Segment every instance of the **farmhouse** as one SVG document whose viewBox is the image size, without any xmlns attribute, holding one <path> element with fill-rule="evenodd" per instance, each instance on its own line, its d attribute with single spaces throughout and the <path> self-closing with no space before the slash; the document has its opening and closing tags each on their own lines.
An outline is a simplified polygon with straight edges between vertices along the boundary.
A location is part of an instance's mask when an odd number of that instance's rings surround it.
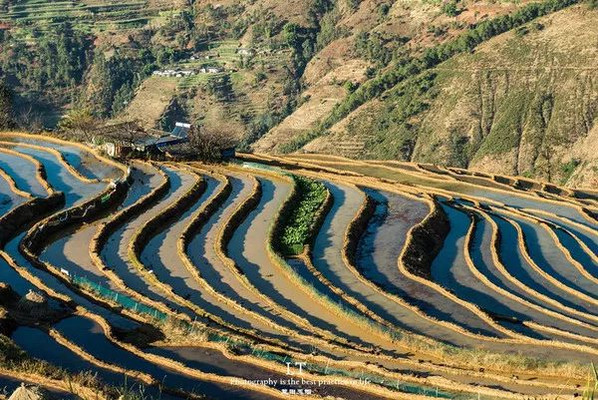
<svg viewBox="0 0 598 400">
<path fill-rule="evenodd" d="M 224 69 L 220 67 L 214 66 L 210 66 L 206 67 L 202 67 L 200 70 L 200 73 L 207 74 L 205 73 L 212 74 L 224 72 Z"/>
<path fill-rule="evenodd" d="M 237 54 L 245 56 L 251 56 L 255 54 L 255 51 L 252 49 L 244 48 L 240 48 L 238 49 L 237 50 Z"/>
<path fill-rule="evenodd" d="M 154 71 L 153 74 L 154 76 L 169 77 L 184 77 L 189 76 L 196 75 L 196 71 L 192 70 L 172 69 L 168 69 L 166 70 L 162 70 Z"/>
<path fill-rule="evenodd" d="M 148 154 L 160 152 L 171 146 L 188 142 L 188 135 L 191 125 L 187 123 L 177 122 L 172 132 L 168 133 L 161 131 L 153 130 L 149 131 L 141 128 L 134 123 L 125 123 L 106 126 L 98 130 L 94 136 L 94 143 L 99 146 L 110 156 L 116 158 L 124 158 L 134 153 Z"/>
</svg>

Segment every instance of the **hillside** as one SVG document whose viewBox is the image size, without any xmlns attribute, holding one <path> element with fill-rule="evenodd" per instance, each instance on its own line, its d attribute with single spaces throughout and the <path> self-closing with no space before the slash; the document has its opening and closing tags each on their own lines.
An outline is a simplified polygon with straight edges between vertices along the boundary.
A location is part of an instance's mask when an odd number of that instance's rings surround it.
<svg viewBox="0 0 598 400">
<path fill-rule="evenodd" d="M 148 128 L 169 129 L 175 120 L 186 120 L 207 130 L 225 132 L 237 140 L 241 149 L 267 153 L 303 151 L 339 154 L 355 158 L 378 158 L 428 162 L 509 174 L 518 174 L 570 185 L 592 185 L 597 174 L 592 139 L 596 134 L 595 40 L 597 12 L 586 3 L 575 5 L 576 0 L 509 1 L 295 0 L 283 3 L 271 0 L 168 2 L 153 0 L 128 3 L 94 0 L 48 1 L 0 0 L 0 79 L 14 92 L 14 118 L 24 129 L 53 128 L 70 109 L 85 109 L 104 122 L 135 120 Z"/>
<path fill-rule="evenodd" d="M 330 135 L 316 139 L 304 148 L 309 151 L 338 153 L 338 142 L 361 141 L 360 151 L 347 154 L 363 158 L 390 158 L 460 166 L 489 172 L 540 177 L 547 180 L 575 185 L 594 182 L 597 175 L 597 153 L 592 140 L 598 133 L 596 118 L 598 107 L 597 71 L 598 49 L 592 44 L 596 37 L 598 12 L 589 10 L 584 6 L 577 6 L 541 19 L 518 30 L 501 35 L 480 46 L 474 53 L 456 57 L 386 93 L 383 100 L 366 104 L 332 127 Z M 401 111 L 419 102 L 420 111 L 400 120 Z M 413 91 L 422 87 L 424 81 L 427 90 Z"/>
</svg>

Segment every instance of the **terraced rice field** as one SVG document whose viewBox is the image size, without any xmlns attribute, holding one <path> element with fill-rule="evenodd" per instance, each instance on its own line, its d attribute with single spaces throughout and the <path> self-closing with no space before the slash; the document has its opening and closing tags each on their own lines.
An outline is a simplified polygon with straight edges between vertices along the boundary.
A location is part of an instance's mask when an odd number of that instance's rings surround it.
<svg viewBox="0 0 598 400">
<path fill-rule="evenodd" d="M 0 346 L 18 346 L 31 357 L 64 369 L 68 375 L 86 371 L 88 379 L 63 380 L 30 362 L 16 363 L 15 349 L 0 357 L 0 387 L 14 388 L 20 381 L 37 382 L 60 398 L 103 398 L 114 398 L 115 391 L 102 385 L 142 387 L 146 398 L 274 399 L 279 398 L 413 399 L 441 398 L 460 399 L 566 399 L 582 395 L 592 361 L 598 360 L 598 237 L 595 195 L 533 182 L 422 165 L 344 159 L 311 155 L 276 157 L 243 154 L 233 163 L 213 165 L 132 160 L 127 166 L 105 158 L 88 147 L 43 136 L 0 133 L 0 334 Z M 301 192 L 296 176 L 324 187 L 325 200 Z M 304 245 L 283 253 L 280 242 L 287 233 Z M 298 233 L 291 224 L 300 208 L 305 228 Z"/>
<path fill-rule="evenodd" d="M 159 23 L 169 17 L 178 14 L 177 7 L 181 4 L 180 0 L 169 1 L 157 0 L 107 1 L 85 0 L 44 1 L 36 0 L 0 0 L 0 8 L 6 10 L 0 18 L 4 22 L 24 28 L 20 34 L 26 36 L 30 27 L 42 31 L 65 20 L 71 22 L 76 29 L 87 32 L 116 31 L 140 27 L 152 23 Z"/>
</svg>

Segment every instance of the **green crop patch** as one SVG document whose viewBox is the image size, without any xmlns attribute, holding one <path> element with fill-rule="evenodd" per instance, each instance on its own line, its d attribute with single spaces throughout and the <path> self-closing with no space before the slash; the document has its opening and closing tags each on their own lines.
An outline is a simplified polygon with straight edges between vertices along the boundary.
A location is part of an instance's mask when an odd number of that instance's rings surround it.
<svg viewBox="0 0 598 400">
<path fill-rule="evenodd" d="M 280 240 L 279 246 L 283 254 L 290 255 L 296 255 L 301 253 L 312 237 L 315 226 L 316 217 L 327 197 L 327 190 L 323 183 L 305 177 L 297 176 L 292 176 L 295 181 L 298 194 L 293 210 L 284 222 L 283 234 Z"/>
</svg>

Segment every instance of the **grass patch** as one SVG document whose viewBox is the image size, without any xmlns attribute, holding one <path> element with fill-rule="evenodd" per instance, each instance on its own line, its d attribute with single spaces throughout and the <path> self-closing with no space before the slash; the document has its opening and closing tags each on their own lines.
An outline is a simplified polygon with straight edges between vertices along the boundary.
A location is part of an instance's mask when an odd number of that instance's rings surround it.
<svg viewBox="0 0 598 400">
<path fill-rule="evenodd" d="M 594 400 L 598 395 L 598 373 L 594 364 L 592 362 L 591 367 L 591 374 L 588 378 L 587 384 L 583 394 L 583 400 Z"/>
<path fill-rule="evenodd" d="M 565 184 L 570 178 L 574 172 L 576 168 L 580 165 L 581 162 L 582 161 L 576 158 L 574 159 L 573 159 L 568 162 L 561 165 L 561 169 L 562 177 L 560 182 L 561 184 Z"/>
</svg>

